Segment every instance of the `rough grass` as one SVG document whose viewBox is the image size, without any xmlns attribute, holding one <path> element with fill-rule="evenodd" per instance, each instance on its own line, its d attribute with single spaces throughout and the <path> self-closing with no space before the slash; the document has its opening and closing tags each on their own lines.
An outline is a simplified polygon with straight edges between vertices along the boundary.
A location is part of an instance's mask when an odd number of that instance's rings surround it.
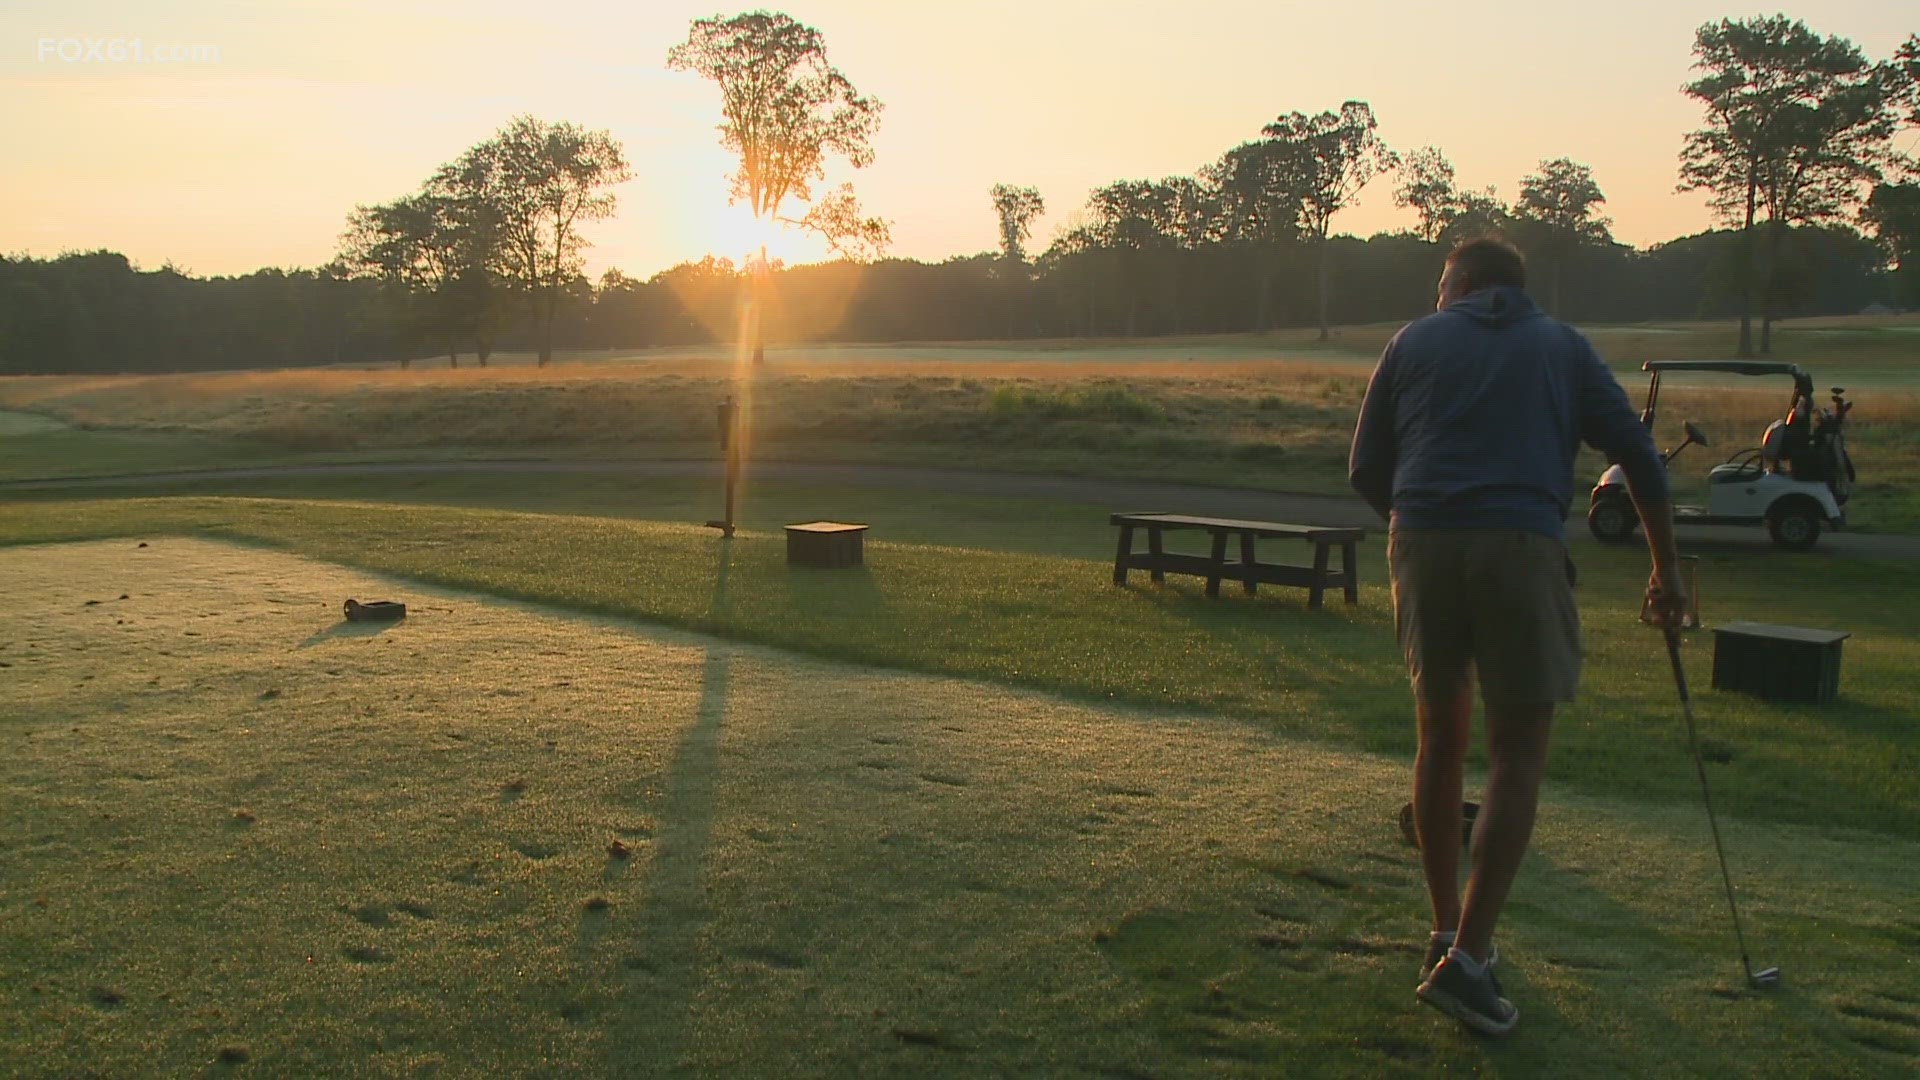
<svg viewBox="0 0 1920 1080">
<path fill-rule="evenodd" d="M 952 464 L 1013 471 L 1144 477 L 1307 492 L 1344 492 L 1344 457 L 1371 360 L 1396 326 L 1348 327 L 1326 348 L 1296 333 L 1105 343 L 856 347 L 802 346 L 779 352 L 748 380 L 720 349 L 596 355 L 542 369 L 511 363 L 480 369 L 336 369 L 139 377 L 0 378 L 0 408 L 61 420 L 82 430 L 17 435 L 0 442 L 0 478 L 190 468 L 227 456 L 260 462 L 458 456 L 710 456 L 716 452 L 715 404 L 730 393 L 747 401 L 752 455 L 780 460 Z M 1920 532 L 1920 405 L 1916 337 L 1903 322 L 1781 329 L 1781 356 L 1809 362 L 1820 385 L 1849 384 L 1856 402 L 1852 445 L 1862 478 L 1849 518 L 1857 528 Z M 1680 419 L 1703 418 L 1715 435 L 1714 461 L 1757 442 L 1766 423 L 1784 412 L 1785 381 L 1673 379 L 1663 412 L 1662 445 L 1678 442 Z M 1678 324 L 1592 330 L 1637 399 L 1641 359 L 1722 357 L 1724 327 Z M 1691 449 L 1679 474 L 1687 494 L 1701 496 L 1708 456 Z M 1577 472 L 1581 484 L 1601 471 L 1599 455 L 1585 454 Z"/>
<path fill-rule="evenodd" d="M 1392 825 L 1406 765 L 1208 717 L 1096 707 L 1031 693 L 802 659 L 724 641 L 503 605 L 255 550 L 160 538 L 0 552 L 0 584 L 19 619 L 4 649 L 15 705 L 0 720 L 12 751 L 0 764 L 19 840 L 0 849 L 0 1039 L 14 1065 L 47 1075 L 212 1072 L 495 1075 L 531 1071 L 593 1075 L 1415 1076 L 1445 1070 L 1520 1075 L 1900 1075 L 1920 1062 L 1920 999 L 1909 959 L 1920 932 L 1908 905 L 1915 843 L 1741 819 L 1724 821 L 1758 958 L 1788 972 L 1784 989 L 1763 997 L 1742 990 L 1697 806 L 1615 801 L 1550 783 L 1538 842 L 1500 932 L 1506 979 L 1523 1012 L 1522 1035 L 1507 1045 L 1478 1042 L 1412 1002 L 1422 922 L 1417 864 Z M 750 560 L 710 564 L 697 591 L 717 618 L 763 587 Z M 403 624 L 369 628 L 337 621 L 342 595 L 404 597 L 415 609 Z"/>
</svg>

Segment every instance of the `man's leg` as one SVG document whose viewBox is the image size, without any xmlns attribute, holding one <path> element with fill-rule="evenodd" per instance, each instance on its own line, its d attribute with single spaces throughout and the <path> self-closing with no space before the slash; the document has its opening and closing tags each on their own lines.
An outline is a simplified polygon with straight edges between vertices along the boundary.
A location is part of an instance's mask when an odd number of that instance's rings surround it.
<svg viewBox="0 0 1920 1080">
<path fill-rule="evenodd" d="M 1527 847 L 1534 824 L 1539 788 L 1546 762 L 1554 705 L 1486 704 L 1489 763 L 1488 784 L 1476 825 L 1472 864 L 1455 946 L 1482 964 L 1488 958 L 1495 926 Z"/>
<path fill-rule="evenodd" d="M 1389 558 L 1397 637 L 1406 660 L 1415 699 L 1418 739 L 1413 785 L 1415 829 L 1420 844 L 1436 932 L 1452 933 L 1460 916 L 1458 869 L 1461 840 L 1461 773 L 1468 742 L 1472 702 L 1472 662 L 1470 626 L 1460 590 L 1460 536 L 1447 531 L 1395 530 L 1389 535 Z"/>
<path fill-rule="evenodd" d="M 1458 877 L 1462 822 L 1462 770 L 1468 743 L 1472 707 L 1471 682 L 1461 679 L 1457 693 L 1416 692 L 1418 743 L 1413 788 L 1414 818 L 1436 933 L 1452 933 L 1460 923 L 1461 907 Z"/>
</svg>

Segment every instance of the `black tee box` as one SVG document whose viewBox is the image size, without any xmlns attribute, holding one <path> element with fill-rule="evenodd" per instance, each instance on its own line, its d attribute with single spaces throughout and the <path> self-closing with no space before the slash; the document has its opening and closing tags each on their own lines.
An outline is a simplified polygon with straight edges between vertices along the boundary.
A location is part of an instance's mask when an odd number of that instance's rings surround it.
<svg viewBox="0 0 1920 1080">
<path fill-rule="evenodd" d="M 828 568 L 843 568 L 863 565 L 863 536 L 869 525 L 864 524 L 818 521 L 785 526 L 788 565 Z"/>
<path fill-rule="evenodd" d="M 1714 628 L 1715 642 L 1713 688 L 1749 692 L 1769 699 L 1826 704 L 1837 696 L 1842 645 L 1850 633 L 1736 621 Z"/>
</svg>

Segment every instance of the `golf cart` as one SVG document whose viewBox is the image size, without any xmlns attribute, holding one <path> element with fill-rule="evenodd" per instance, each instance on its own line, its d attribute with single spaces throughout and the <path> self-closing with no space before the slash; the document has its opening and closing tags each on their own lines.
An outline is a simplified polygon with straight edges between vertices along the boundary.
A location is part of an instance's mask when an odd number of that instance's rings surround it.
<svg viewBox="0 0 1920 1080">
<path fill-rule="evenodd" d="M 1843 424 L 1851 405 L 1840 387 L 1831 388 L 1831 409 L 1815 409 L 1811 377 L 1795 364 L 1765 361 L 1648 361 L 1642 369 L 1652 374 L 1641 422 L 1652 429 L 1663 374 L 1671 372 L 1716 372 L 1751 376 L 1788 375 L 1794 382 L 1787 418 L 1770 423 L 1759 446 L 1740 451 L 1708 472 L 1708 506 L 1675 506 L 1675 524 L 1766 525 L 1776 544 L 1795 551 L 1811 548 L 1825 526 L 1844 528 L 1844 509 L 1856 474 L 1844 445 Z M 1624 470 L 1610 465 L 1592 491 L 1587 523 L 1596 539 L 1615 542 L 1630 539 L 1640 524 L 1626 487 Z M 1686 439 L 1661 456 L 1666 464 L 1689 445 L 1709 446 L 1708 438 L 1693 421 L 1685 422 Z"/>
</svg>

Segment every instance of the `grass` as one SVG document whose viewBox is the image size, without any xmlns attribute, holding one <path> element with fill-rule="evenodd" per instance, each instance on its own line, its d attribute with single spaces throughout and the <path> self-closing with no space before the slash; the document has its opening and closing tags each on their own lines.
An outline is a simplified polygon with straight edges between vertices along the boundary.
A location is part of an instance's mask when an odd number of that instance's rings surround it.
<svg viewBox="0 0 1920 1080">
<path fill-rule="evenodd" d="M 151 539 L 0 551 L 0 583 L 17 617 L 0 648 L 15 694 L 0 773 L 21 838 L 0 853 L 0 1046 L 46 1075 L 204 1072 L 666 1075 L 1382 1076 L 1468 1071 L 1502 1075 L 1901 1075 L 1920 1057 L 1920 992 L 1909 962 L 1920 928 L 1908 906 L 1914 839 L 1730 813 L 1725 821 L 1751 931 L 1789 982 L 1768 997 L 1741 990 L 1697 805 L 1553 781 L 1538 841 L 1500 935 L 1524 1030 L 1511 1044 L 1481 1043 L 1411 1003 L 1420 927 L 1417 864 L 1393 830 L 1405 761 L 1278 734 L 1275 725 L 1126 707 L 776 654 L 715 639 L 502 604 L 260 550 L 161 537 L 192 528 L 391 560 L 408 551 L 446 577 L 451 542 L 481 560 L 571 539 L 530 564 L 509 557 L 496 587 L 564 596 L 582 573 L 593 606 L 641 605 L 677 570 L 695 572 L 668 590 L 713 626 L 747 626 L 772 607 L 809 614 L 818 638 L 845 634 L 929 585 L 920 558 L 947 556 L 963 589 L 989 571 L 1046 575 L 1021 618 L 1097 594 L 1151 621 L 1175 608 L 1201 646 L 1325 633 L 1358 647 L 1382 632 L 1376 617 L 1308 619 L 1286 605 L 1109 591 L 1069 560 L 877 549 L 870 584 L 853 589 L 771 566 L 765 539 L 683 551 L 683 529 L 450 511 L 405 516 L 410 542 L 365 508 L 199 501 L 7 511 L 9 537 L 125 530 Z M 415 611 L 396 627 L 338 623 L 340 596 L 405 596 Z M 626 586 L 590 568 L 640 543 L 662 566 L 630 560 Z M 1007 598 L 982 610 L 1000 632 L 1025 642 Z M 1727 791 L 1749 782 L 1739 755 L 1715 775 Z M 1683 757 L 1656 766 L 1685 780 Z M 1791 721 L 1761 706 L 1756 723 Z"/>
<path fill-rule="evenodd" d="M 709 604 L 717 541 L 699 527 L 452 508 L 214 498 L 25 503 L 0 508 L 0 538 L 15 543 L 182 532 L 269 544 L 309 556 L 431 582 L 699 631 L 834 659 L 1060 691 L 1089 700 L 1200 710 L 1252 720 L 1275 733 L 1368 752 L 1408 752 L 1405 690 L 1386 621 L 1388 600 L 1378 584 L 1367 587 L 1359 609 L 1308 613 L 1293 590 L 1215 604 L 1197 600 L 1198 582 L 1122 591 L 1106 586 L 1107 566 L 1097 561 L 875 541 L 866 576 L 789 573 L 778 534 L 745 533 L 733 543 L 728 572 L 739 598 L 722 613 Z M 1806 825 L 1828 824 L 1919 838 L 1920 777 L 1911 768 L 1906 672 L 1920 620 L 1871 599 L 1920 587 L 1920 569 L 1903 562 L 1849 562 L 1819 557 L 1707 556 L 1701 574 L 1710 609 L 1743 618 L 1849 629 L 1845 706 L 1837 711 L 1767 705 L 1728 695 L 1704 700 L 1701 718 L 1740 753 L 1729 763 L 1729 807 L 1759 819 Z M 1689 798 L 1689 776 L 1662 766 L 1685 757 L 1660 650 L 1634 618 L 1645 556 L 1595 549 L 1583 555 L 1591 672 L 1584 705 L 1559 731 L 1554 778 L 1596 794 L 1664 802 Z M 1366 579 L 1381 582 L 1376 542 Z M 1036 517 L 1061 521 L 1072 508 Z"/>
<path fill-rule="evenodd" d="M 1009 471 L 1149 478 L 1314 493 L 1344 493 L 1345 452 L 1371 360 L 1395 326 L 1350 327 L 1324 348 L 1296 333 L 1123 342 L 889 346 L 800 346 L 781 351 L 745 384 L 719 349 L 594 354 L 542 369 L 511 362 L 484 369 L 336 369 L 140 377 L 0 378 L 0 406 L 22 423 L 58 419 L 74 429 L 17 433 L 0 439 L 0 479 L 188 469 L 231 457 L 258 463 L 476 457 L 689 458 L 716 454 L 715 403 L 730 393 L 750 398 L 751 454 L 763 460 L 954 465 Z M 1863 479 L 1849 512 L 1853 528 L 1920 532 L 1920 398 L 1913 393 L 1912 334 L 1906 324 L 1862 321 L 1780 330 L 1782 357 L 1807 360 L 1822 383 L 1846 382 L 1860 405 L 1851 422 L 1851 445 Z M 1784 411 L 1785 381 L 1688 378 L 1669 386 L 1659 438 L 1677 443 L 1682 418 L 1702 419 L 1715 435 L 1714 461 L 1757 442 L 1764 424 Z M 1723 326 L 1594 327 L 1593 334 L 1637 395 L 1642 358 L 1723 355 Z M 1679 474 L 1695 497 L 1702 496 L 1708 455 L 1694 449 Z M 1580 485 L 1599 474 L 1600 456 L 1586 452 L 1575 471 Z"/>
<path fill-rule="evenodd" d="M 1815 710 L 1709 691 L 1704 636 L 1688 650 L 1709 765 L 1757 961 L 1786 969 L 1787 988 L 1765 997 L 1741 990 L 1663 653 L 1635 617 L 1644 553 L 1581 549 L 1589 660 L 1583 700 L 1560 720 L 1539 838 L 1500 933 L 1524 1032 L 1512 1045 L 1478 1043 L 1410 1003 L 1421 923 L 1417 864 L 1393 831 L 1412 741 L 1376 538 L 1365 545 L 1363 605 L 1310 614 L 1295 589 L 1205 601 L 1196 581 L 1111 588 L 1104 506 L 921 491 L 750 485 L 743 534 L 727 545 L 687 522 L 712 516 L 711 481 L 476 474 L 169 482 L 128 500 L 12 491 L 0 505 L 0 680 L 0 779 L 14 839 L 0 847 L 0 1048 L 37 1074 L 274 1073 L 1185 1076 L 1486 1074 L 1907 1076 L 1920 1062 L 1920 929 L 1910 905 L 1920 826 L 1910 675 L 1920 617 L 1889 599 L 1916 593 L 1920 567 L 1781 554 L 1707 554 L 1700 575 L 1707 615 L 1851 629 L 1839 703 Z M 775 361 L 756 389 L 758 455 L 997 467 L 1335 489 L 1364 364 L 1356 332 L 1277 364 L 1260 341 L 839 350 Z M 697 354 L 470 372 L 312 372 L 1 383 L 0 441 L 0 475 L 137 471 L 321 458 L 706 455 L 725 366 Z M 1900 398 L 1863 397 L 1854 443 L 1878 524 L 1915 511 L 1898 465 L 1920 452 Z M 821 511 L 880 522 L 862 573 L 790 572 L 774 527 Z M 1665 418 L 1700 418 L 1721 448 L 1740 443 L 1747 402 L 1716 386 L 1668 398 Z M 344 596 L 406 598 L 415 613 L 398 627 L 339 622 Z M 1878 337 L 1843 344 L 1862 371 L 1893 363 Z"/>
</svg>

